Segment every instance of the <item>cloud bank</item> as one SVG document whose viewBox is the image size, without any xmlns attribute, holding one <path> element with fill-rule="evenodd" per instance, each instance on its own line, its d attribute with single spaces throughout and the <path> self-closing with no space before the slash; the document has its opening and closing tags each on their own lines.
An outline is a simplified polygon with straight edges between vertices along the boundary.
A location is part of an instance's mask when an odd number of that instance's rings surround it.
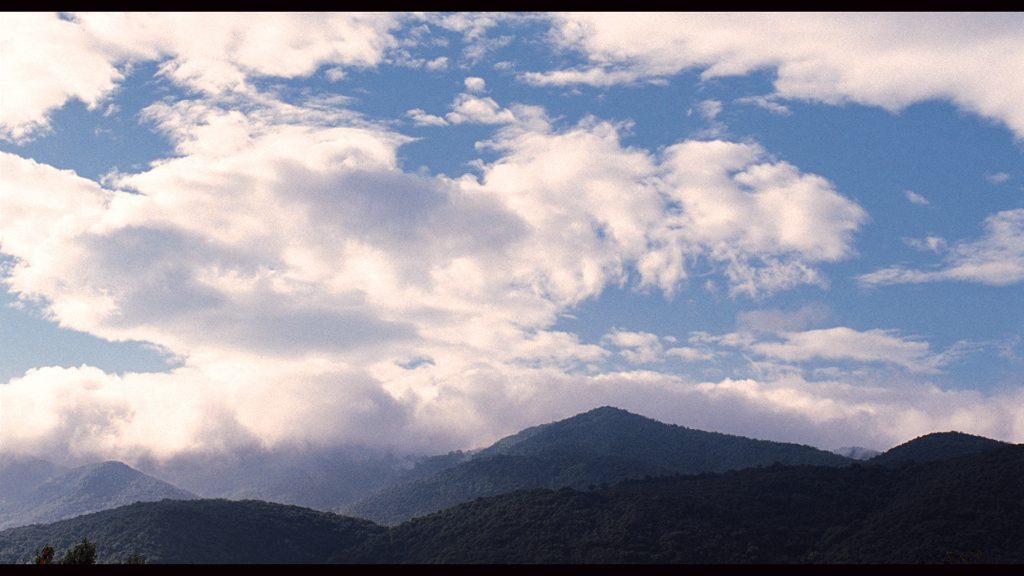
<svg viewBox="0 0 1024 576">
<path fill-rule="evenodd" d="M 0 445 L 6 451 L 129 459 L 248 445 L 324 445 L 350 443 L 433 452 L 481 445 L 521 428 L 608 403 L 690 426 L 827 445 L 884 445 L 950 425 L 1003 438 L 1024 438 L 1020 392 L 987 395 L 937 388 L 925 378 L 943 372 L 950 355 L 894 330 L 826 326 L 829 310 L 745 311 L 730 335 L 693 334 L 685 344 L 649 331 L 614 328 L 592 343 L 557 327 L 559 319 L 616 286 L 672 298 L 714 282 L 745 303 L 796 288 L 827 289 L 829 265 L 856 257 L 856 236 L 869 218 L 864 208 L 827 179 L 774 156 L 760 144 L 708 135 L 652 149 L 626 144 L 627 126 L 592 116 L 566 123 L 536 104 L 500 101 L 483 77 L 456 82 L 448 110 L 401 108 L 414 124 L 446 130 L 487 129 L 473 168 L 453 177 L 405 170 L 398 158 L 414 139 L 400 131 L 401 121 L 370 121 L 338 94 L 308 94 L 286 101 L 260 81 L 323 74 L 336 83 L 350 70 L 386 65 L 406 18 L 387 15 L 206 16 L 86 14 L 71 16 L 2 15 L 3 46 L 40 44 L 40 50 L 5 50 L 0 134 L 18 143 L 45 134 L 51 112 L 75 98 L 94 108 L 115 92 L 137 62 L 159 61 L 159 74 L 184 92 L 146 105 L 140 120 L 172 142 L 174 154 L 133 172 L 109 174 L 101 183 L 10 152 L 0 152 L 0 251 L 9 260 L 1 280 L 10 294 L 38 304 L 52 323 L 115 341 L 146 341 L 182 359 L 181 367 L 162 373 L 111 374 L 92 366 L 36 368 L 0 386 Z M 865 102 L 895 110 L 923 98 L 943 97 L 1021 130 L 1012 77 L 997 97 L 967 81 L 954 86 L 929 64 L 914 73 L 930 80 L 913 89 L 890 73 L 892 58 L 907 64 L 914 45 L 932 49 L 941 21 L 928 19 L 907 39 L 895 39 L 892 24 L 865 15 L 861 34 L 808 15 L 786 26 L 758 17 L 729 19 L 711 15 L 658 28 L 645 44 L 629 40 L 646 18 L 558 17 L 558 42 L 581 41 L 592 67 L 523 76 L 538 84 L 634 82 L 701 66 L 708 78 L 777 66 L 776 97 Z M 952 245 L 942 270 L 885 269 L 860 278 L 865 285 L 950 278 L 1000 284 L 1021 281 L 1021 209 L 992 215 L 981 239 Z M 981 19 L 956 33 L 970 50 L 1000 51 L 1018 32 L 1002 23 L 981 43 Z M 466 58 L 482 58 L 492 19 L 453 19 L 444 25 L 467 36 Z M 685 363 L 719 370 L 713 378 L 674 370 Z M 700 113 L 714 121 L 723 103 L 706 99 Z M 847 51 L 875 64 L 865 69 L 848 66 Z M 900 376 L 900 387 L 864 375 Z M 835 362 L 843 368 L 823 374 L 820 362 Z M 750 35 L 751 26 L 767 26 L 767 36 Z"/>
<path fill-rule="evenodd" d="M 586 14 L 559 15 L 553 39 L 561 49 L 582 51 L 588 64 L 578 67 L 523 74 L 524 81 L 540 85 L 588 84 L 601 87 L 645 81 L 673 75 L 690 68 L 700 69 L 703 79 L 742 75 L 761 70 L 775 72 L 773 97 L 836 104 L 854 102 L 897 111 L 914 103 L 932 99 L 948 100 L 965 110 L 1005 124 L 1020 138 L 1024 135 L 1024 61 L 1019 56 L 1019 47 L 1024 41 L 1024 16 L 1017 14 L 726 14 L 704 13 L 676 14 Z"/>
</svg>

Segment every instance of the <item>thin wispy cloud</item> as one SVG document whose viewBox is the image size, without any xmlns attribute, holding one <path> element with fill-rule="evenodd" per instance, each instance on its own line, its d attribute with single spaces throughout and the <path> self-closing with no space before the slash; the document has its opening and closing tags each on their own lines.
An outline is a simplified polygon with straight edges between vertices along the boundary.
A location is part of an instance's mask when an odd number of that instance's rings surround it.
<svg viewBox="0 0 1024 576">
<path fill-rule="evenodd" d="M 974 282 L 999 286 L 1024 282 L 1024 208 L 999 212 L 985 220 L 985 234 L 977 240 L 959 242 L 950 247 L 946 258 L 936 269 L 916 269 L 899 266 L 892 266 L 860 276 L 858 280 L 863 286 L 874 287 L 889 284 L 934 282 L 939 281 L 955 281 Z M 937 248 L 946 244 L 937 239 L 924 245 Z"/>
<path fill-rule="evenodd" d="M 931 204 L 927 198 L 920 194 L 911 190 L 906 190 L 904 193 L 908 201 L 914 204 L 924 206 L 928 206 Z"/>
</svg>

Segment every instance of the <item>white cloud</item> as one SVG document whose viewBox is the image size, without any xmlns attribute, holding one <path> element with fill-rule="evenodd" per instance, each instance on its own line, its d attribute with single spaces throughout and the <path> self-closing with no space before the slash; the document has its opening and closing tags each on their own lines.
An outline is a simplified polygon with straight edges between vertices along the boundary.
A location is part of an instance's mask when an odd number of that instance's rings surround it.
<svg viewBox="0 0 1024 576">
<path fill-rule="evenodd" d="M 907 380 L 895 382 L 874 378 L 809 380 L 799 375 L 696 381 L 665 373 L 641 370 L 595 374 L 568 373 L 558 367 L 455 365 L 440 369 L 430 364 L 402 372 L 388 388 L 430 391 L 434 399 L 412 410 L 409 403 L 383 391 L 370 377 L 327 366 L 268 365 L 254 357 L 255 365 L 240 359 L 201 371 L 187 366 L 168 374 L 108 374 L 91 367 L 37 369 L 0 387 L 0 401 L 6 409 L 0 439 L 5 449 L 38 454 L 65 454 L 83 461 L 112 456 L 129 461 L 146 456 L 162 457 L 197 449 L 213 451 L 255 444 L 296 444 L 334 442 L 341 438 L 373 446 L 394 443 L 402 447 L 434 450 L 483 445 L 522 428 L 609 403 L 668 422 L 708 430 L 824 446 L 852 443 L 883 449 L 935 430 L 958 430 L 1014 441 L 1024 438 L 1024 398 L 1018 390 L 987 395 L 971 390 L 943 390 L 926 382 Z"/>
<path fill-rule="evenodd" d="M 446 29 L 458 32 L 463 35 L 462 41 L 464 45 L 463 56 L 469 65 L 475 64 L 483 59 L 488 53 L 506 45 L 512 40 L 510 36 L 489 37 L 488 32 L 500 23 L 513 23 L 520 20 L 536 18 L 527 14 L 478 12 L 476 13 L 459 13 L 442 15 L 428 16 L 429 20 Z"/>
<path fill-rule="evenodd" d="M 303 365 L 291 362 L 280 364 L 253 356 L 249 364 L 241 357 L 202 369 L 188 366 L 164 373 L 114 375 L 92 367 L 65 368 L 53 367 L 35 369 L 0 386 L 0 402 L 5 408 L 0 440 L 6 449 L 75 460 L 94 460 L 105 456 L 131 460 L 148 456 L 160 458 L 191 450 L 219 451 L 254 444 L 326 444 L 343 437 L 354 443 L 379 444 L 379 434 L 409 435 L 409 413 L 371 379 L 347 368 L 314 362 Z"/>
<path fill-rule="evenodd" d="M 764 152 L 759 146 L 717 141 L 682 142 L 666 149 L 662 165 L 667 198 L 681 208 L 663 219 L 664 227 L 655 235 L 657 249 L 645 254 L 638 266 L 644 281 L 668 291 L 685 275 L 678 263 L 695 252 L 694 243 L 714 261 L 721 263 L 732 285 L 731 292 L 755 296 L 805 283 L 824 283 L 812 263 L 839 260 L 852 255 L 852 235 L 866 218 L 866 213 L 855 203 L 837 193 L 828 181 L 816 175 L 804 174 L 787 162 L 764 162 Z"/>
<path fill-rule="evenodd" d="M 332 67 L 325 70 L 325 77 L 331 82 L 337 82 L 345 78 L 346 74 L 344 68 L 338 67 Z"/>
<path fill-rule="evenodd" d="M 4 55 L 0 70 L 0 84 L 3 88 L 3 104 L 0 108 L 0 136 L 17 142 L 27 140 L 33 133 L 48 128 L 48 114 L 70 99 L 78 99 L 93 109 L 112 91 L 123 76 L 115 64 L 129 55 L 110 48 L 90 35 L 75 23 L 65 21 L 52 14 L 7 12 L 0 16 L 0 51 Z"/>
<path fill-rule="evenodd" d="M 1004 172 L 999 172 L 991 174 L 987 174 L 985 178 L 989 182 L 996 185 L 1002 184 L 1008 181 L 1011 177 L 1008 173 Z"/>
<path fill-rule="evenodd" d="M 922 195 L 918 193 L 911 190 L 905 190 L 904 194 L 908 201 L 914 204 L 919 205 L 926 206 L 930 205 L 930 201 Z"/>
<path fill-rule="evenodd" d="M 944 356 L 933 354 L 928 343 L 903 337 L 894 331 L 880 330 L 856 331 L 845 326 L 799 332 L 782 333 L 782 341 L 760 341 L 749 346 L 753 352 L 789 362 L 800 362 L 817 359 L 832 360 L 851 360 L 859 362 L 878 362 L 899 366 L 915 372 L 935 372 L 945 361 Z"/>
<path fill-rule="evenodd" d="M 480 93 L 486 91 L 486 83 L 484 79 L 479 77 L 468 77 L 464 80 L 464 84 L 467 91 L 471 93 Z"/>
<path fill-rule="evenodd" d="M 608 351 L 551 328 L 561 312 L 625 279 L 631 267 L 639 267 L 642 282 L 672 289 L 685 278 L 692 258 L 720 262 L 728 274 L 737 265 L 765 269 L 788 262 L 826 261 L 849 253 L 849 234 L 862 212 L 819 178 L 782 163 L 770 163 L 756 146 L 714 142 L 682 143 L 659 158 L 646 151 L 622 147 L 615 126 L 592 119 L 562 131 L 552 129 L 541 110 L 513 106 L 521 120 L 499 130 L 490 144 L 498 159 L 459 179 L 407 174 L 397 168 L 396 151 L 408 138 L 359 121 L 333 106 L 316 109 L 273 100 L 206 99 L 151 105 L 144 115 L 173 140 L 178 154 L 136 174 L 112 174 L 103 185 L 8 153 L 1 156 L 0 210 L 12 220 L 0 231 L 2 251 L 15 259 L 4 280 L 12 294 L 40 301 L 56 323 L 109 339 L 150 341 L 183 358 L 185 367 L 168 375 L 111 376 L 91 371 L 43 371 L 31 378 L 33 388 L 44 378 L 65 389 L 99 380 L 108 390 L 145 390 L 152 382 L 203 381 L 191 406 L 204 420 L 229 422 L 237 438 L 263 443 L 365 440 L 349 423 L 388 417 L 397 422 L 385 441 L 414 446 L 464 446 L 494 432 L 489 405 L 497 399 L 517 406 L 546 392 L 523 375 L 593 369 L 607 359 Z M 82 430 L 91 430 L 74 450 L 118 455 L 189 450 L 204 433 L 191 419 L 169 439 L 146 444 L 140 431 L 160 425 L 131 398 L 112 408 L 87 393 L 81 396 Z M 289 430 L 284 413 L 303 413 L 302 398 L 326 397 L 345 420 Z M 31 438 L 19 436 L 10 442 L 54 447 L 80 432 L 41 423 Z M 660 348 L 650 344 L 622 348 L 626 360 L 647 363 Z M 580 403 L 553 401 L 543 414 L 558 418 Z M 464 425 L 450 430 L 443 420 L 450 408 L 467 415 Z M 7 388 L 9 403 L 31 388 L 26 384 Z M 282 406 L 281 412 L 258 417 L 258 405 Z M 704 356 L 681 347 L 672 354 L 687 360 Z M 431 359 L 412 370 L 402 367 L 410 357 Z M 758 219 L 737 218 L 729 210 L 756 211 Z M 806 237 L 789 226 L 821 227 Z"/>
<path fill-rule="evenodd" d="M 400 24 L 400 18 L 393 14 L 252 13 L 241 19 L 236 14 L 140 13 L 91 13 L 76 15 L 82 28 L 93 36 L 120 46 L 146 47 L 149 53 L 170 56 L 161 66 L 162 72 L 178 83 L 213 94 L 228 90 L 246 90 L 247 78 L 261 76 L 294 77 L 308 76 L 325 64 L 356 67 L 377 65 L 395 41 L 390 32 Z M 193 31 L 202 29 L 202 35 Z"/>
<path fill-rule="evenodd" d="M 602 340 L 630 363 L 651 364 L 668 357 L 711 364 L 731 348 L 760 359 L 757 378 L 699 382 L 650 370 L 606 372 L 612 352 L 553 327 L 560 316 L 613 285 L 677 291 L 690 279 L 754 297 L 805 283 L 825 284 L 819 265 L 853 256 L 853 237 L 867 216 L 823 178 L 773 158 L 755 143 L 682 141 L 657 152 L 622 145 L 619 126 L 590 117 L 573 126 L 555 127 L 543 109 L 484 98 L 485 81 L 469 77 L 449 119 L 497 126 L 478 172 L 452 178 L 405 173 L 399 168 L 398 149 L 411 138 L 358 118 L 343 97 L 309 97 L 292 105 L 254 87 L 254 77 L 323 75 L 337 82 L 352 68 L 385 62 L 399 18 L 388 15 L 255 15 L 251 21 L 233 15 L 89 14 L 67 23 L 50 16 L 2 15 L 4 42 L 42 46 L 38 51 L 4 49 L 4 129 L 12 139 L 45 127 L 47 113 L 74 97 L 96 106 L 118 85 L 121 64 L 162 58 L 161 74 L 192 90 L 191 100 L 157 102 L 141 115 L 174 143 L 176 154 L 135 173 L 112 173 L 100 183 L 12 154 L 0 154 L 0 250 L 11 259 L 2 280 L 11 293 L 38 302 L 54 322 L 108 339 L 149 341 L 181 357 L 183 366 L 166 373 L 114 375 L 92 367 L 41 367 L 0 386 L 0 444 L 7 450 L 127 459 L 249 444 L 358 443 L 434 451 L 482 444 L 524 427 L 608 403 L 689 426 L 830 445 L 887 442 L 950 426 L 995 436 L 1024 438 L 1021 398 L 945 391 L 915 381 L 901 386 L 804 380 L 800 368 L 779 363 L 835 358 L 904 369 L 919 375 L 941 366 L 946 357 L 921 342 L 888 331 L 806 330 L 827 318 L 827 310 L 757 311 L 738 318 L 738 333 L 720 336 L 693 334 L 685 347 L 651 333 L 616 330 Z M 504 41 L 485 37 L 497 15 L 433 16 L 466 35 L 468 57 L 479 57 Z M 999 224 L 984 240 L 953 247 L 962 260 L 985 257 L 1016 233 Z M 415 108 L 406 115 L 419 124 L 444 125 L 445 119 Z M 634 71 L 594 69 L 607 80 Z M 722 103 L 702 105 L 713 121 Z M 75 50 L 48 53 L 48 42 Z M 444 56 L 419 65 L 441 67 Z M 27 81 L 8 101 L 9 87 Z"/>
<path fill-rule="evenodd" d="M 406 116 L 412 119 L 417 126 L 447 126 L 448 122 L 444 118 L 430 114 L 421 109 L 417 108 L 407 111 Z"/>
<path fill-rule="evenodd" d="M 1017 14 L 774 14 L 586 14 L 556 15 L 554 35 L 559 47 L 584 52 L 590 64 L 582 68 L 524 73 L 525 81 L 543 85 L 583 83 L 599 86 L 646 81 L 675 74 L 688 68 L 703 68 L 703 78 L 740 75 L 768 68 L 777 72 L 774 97 L 817 101 L 836 104 L 851 101 L 896 111 L 918 101 L 946 98 L 965 110 L 1006 124 L 1019 137 L 1024 137 L 1024 66 L 1019 47 L 1024 41 L 1024 16 Z"/>
<path fill-rule="evenodd" d="M 856 444 L 886 449 L 921 435 L 936 431 L 957 430 L 986 436 L 1013 440 L 1024 436 L 1024 413 L 1020 403 L 1024 398 L 1018 390 L 988 396 L 969 390 L 944 390 L 932 384 L 910 380 L 894 384 L 860 379 L 854 382 L 839 380 L 809 381 L 798 375 L 786 375 L 772 380 L 736 379 L 699 383 L 697 387 L 705 397 L 699 404 L 717 406 L 735 420 L 733 432 L 757 436 L 758 429 L 783 429 L 773 438 L 798 442 L 801 434 L 816 436 L 818 446 L 834 446 L 851 439 Z M 803 428 L 801 433 L 792 428 Z"/>
<path fill-rule="evenodd" d="M 708 100 L 704 100 L 698 103 L 697 108 L 702 117 L 709 121 L 713 121 L 721 112 L 723 108 L 721 101 L 710 99 Z"/>
<path fill-rule="evenodd" d="M 796 332 L 804 330 L 811 326 L 820 324 L 830 318 L 831 312 L 827 306 L 819 304 L 807 304 L 794 311 L 788 311 L 776 309 L 754 310 L 737 313 L 737 325 L 739 329 L 749 332 L 760 333 Z"/>
<path fill-rule="evenodd" d="M 641 364 L 657 362 L 662 360 L 664 355 L 663 347 L 658 336 L 647 332 L 635 332 L 615 329 L 602 337 L 602 343 L 617 347 L 621 355 L 628 361 L 635 364 Z"/>
<path fill-rule="evenodd" d="M 936 270 L 924 270 L 893 266 L 860 276 L 858 280 L 863 286 L 872 287 L 889 284 L 943 281 L 963 281 L 1002 286 L 1024 281 L 1024 208 L 998 212 L 985 219 L 985 233 L 979 240 L 959 242 L 950 247 L 943 266 Z"/>
<path fill-rule="evenodd" d="M 693 347 L 687 347 L 675 347 L 668 349 L 664 354 L 668 356 L 674 356 L 686 361 L 693 361 L 710 360 L 714 358 L 715 354 L 711 351 Z"/>
<path fill-rule="evenodd" d="M 395 43 L 390 32 L 400 24 L 400 17 L 391 14 L 251 13 L 242 18 L 230 13 L 77 13 L 70 22 L 54 14 L 8 13 L 0 21 L 0 48 L 4 54 L 0 83 L 4 88 L 4 104 L 0 109 L 0 137 L 22 142 L 48 126 L 48 115 L 71 99 L 78 99 L 93 108 L 113 91 L 124 77 L 121 68 L 125 63 L 162 59 L 161 74 L 188 88 L 214 94 L 230 91 L 252 92 L 248 79 L 261 76 L 295 77 L 312 75 L 321 65 L 335 64 L 326 74 L 333 82 L 343 75 L 345 67 L 375 66 Z"/>
<path fill-rule="evenodd" d="M 429 70 L 434 71 L 446 70 L 448 67 L 448 57 L 442 56 L 433 59 L 425 63 L 425 68 Z"/>
<path fill-rule="evenodd" d="M 707 121 L 708 125 L 707 127 L 694 133 L 696 137 L 706 139 L 721 139 L 726 133 L 728 128 L 726 124 L 716 119 L 723 109 L 722 101 L 710 99 L 699 102 L 696 107 L 697 111 L 703 119 Z M 691 110 L 688 115 L 693 111 Z"/>
<path fill-rule="evenodd" d="M 923 239 L 907 238 L 903 238 L 903 241 L 910 246 L 921 251 L 928 251 L 938 253 L 944 252 L 947 248 L 947 242 L 943 238 L 933 235 L 929 235 Z"/>
<path fill-rule="evenodd" d="M 697 265 L 723 273 L 734 293 L 763 294 L 801 283 L 823 281 L 814 265 L 847 257 L 864 213 L 822 178 L 769 158 L 759 146 L 718 141 L 682 142 L 657 154 L 621 145 L 618 126 L 592 118 L 557 130 L 541 108 L 498 102 L 466 92 L 457 97 L 452 110 L 460 120 L 503 124 L 485 144 L 495 158 L 459 179 L 404 173 L 398 166 L 397 151 L 409 138 L 357 117 L 344 97 L 311 97 L 289 104 L 248 84 L 253 75 L 308 75 L 326 65 L 328 77 L 379 60 L 389 41 L 295 48 L 296 54 L 266 54 L 255 44 L 269 32 L 239 38 L 238 51 L 227 50 L 221 39 L 183 39 L 144 15 L 86 15 L 74 26 L 107 39 L 115 29 L 135 23 L 132 34 L 153 34 L 128 60 L 167 57 L 162 73 L 199 91 L 188 100 L 155 102 L 141 116 L 172 141 L 176 154 L 135 173 L 113 172 L 100 183 L 12 154 L 0 154 L 1 250 L 14 260 L 2 279 L 11 294 L 38 302 L 54 322 L 104 338 L 150 342 L 182 358 L 183 367 L 166 374 L 110 375 L 91 367 L 36 370 L 3 386 L 4 406 L 22 406 L 17 430 L 0 430 L 4 445 L 124 458 L 189 450 L 204 442 L 390 442 L 408 447 L 463 447 L 494 432 L 495 412 L 547 397 L 546 378 L 604 389 L 609 379 L 573 376 L 598 370 L 610 351 L 551 328 L 561 313 L 638 273 L 638 284 L 674 293 Z M 629 362 L 654 362 L 666 354 L 656 335 L 621 332 L 609 337 Z M 517 415 L 519 425 L 535 424 L 531 416 L 560 417 L 592 399 L 565 387 L 565 398 Z M 182 390 L 181 408 L 191 414 L 156 434 L 164 416 L 152 407 L 167 399 L 157 390 Z M 670 354 L 689 361 L 714 358 L 710 349 L 674 347 Z M 644 373 L 623 375 L 619 381 L 647 386 L 665 377 Z M 414 122 L 441 124 L 445 120 L 415 108 L 407 113 Z M 304 22 L 296 19 L 279 30 L 284 41 L 296 38 Z M 218 19 L 212 27 L 219 34 L 235 29 Z M 456 427 L 449 420 L 453 409 L 466 416 Z M 470 79 L 467 90 L 484 90 L 487 84 Z M 314 24 L 312 38 L 330 31 Z M 430 359 L 410 369 L 409 358 Z"/>
<path fill-rule="evenodd" d="M 479 97 L 466 93 L 458 95 L 452 105 L 452 111 L 445 115 L 449 121 L 454 124 L 468 123 L 491 124 L 506 124 L 516 121 L 515 116 L 511 110 L 503 109 L 492 97 Z"/>
<path fill-rule="evenodd" d="M 751 104 L 767 110 L 773 114 L 784 115 L 790 115 L 792 112 L 788 107 L 778 102 L 776 97 L 763 96 L 753 96 L 737 98 L 733 101 L 740 104 Z"/>
</svg>

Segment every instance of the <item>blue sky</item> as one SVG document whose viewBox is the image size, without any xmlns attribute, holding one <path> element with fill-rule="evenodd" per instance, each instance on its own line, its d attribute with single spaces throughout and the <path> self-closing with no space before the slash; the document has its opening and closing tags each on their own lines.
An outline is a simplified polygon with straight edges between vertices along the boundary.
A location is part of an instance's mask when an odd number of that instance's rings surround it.
<svg viewBox="0 0 1024 576">
<path fill-rule="evenodd" d="M 0 81 L 0 450 L 77 459 L 164 457 L 195 450 L 228 450 L 241 443 L 308 445 L 364 444 L 399 450 L 438 451 L 482 445 L 519 429 L 608 403 L 686 426 L 831 447 L 859 444 L 882 449 L 927 432 L 953 429 L 1024 442 L 1024 147 L 1024 22 L 1019 14 L 832 15 L 764 14 L 338 14 L 3 14 Z"/>
</svg>

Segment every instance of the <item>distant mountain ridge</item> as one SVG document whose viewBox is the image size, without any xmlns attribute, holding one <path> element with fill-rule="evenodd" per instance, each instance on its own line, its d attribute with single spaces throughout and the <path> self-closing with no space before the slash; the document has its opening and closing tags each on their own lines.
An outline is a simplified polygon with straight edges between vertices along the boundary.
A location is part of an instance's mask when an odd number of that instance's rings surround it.
<svg viewBox="0 0 1024 576">
<path fill-rule="evenodd" d="M 899 467 L 859 464 L 845 467 L 776 465 L 725 472 L 631 480 L 609 488 L 581 491 L 569 488 L 521 490 L 468 502 L 388 529 L 368 521 L 291 506 L 254 501 L 200 500 L 139 503 L 49 524 L 28 526 L 0 531 L 0 563 L 28 563 L 46 543 L 63 552 L 85 537 L 96 543 L 100 562 L 117 562 L 137 553 L 152 563 L 736 563 L 1024 563 L 1024 445 L 1007 445 L 939 461 L 909 463 Z"/>
<path fill-rule="evenodd" d="M 428 457 L 393 455 L 383 451 L 354 447 L 327 448 L 311 450 L 252 450 L 230 455 L 187 456 L 162 462 L 141 463 L 155 477 L 119 462 L 111 461 L 70 470 L 37 458 L 0 453 L 0 529 L 61 519 L 140 501 L 205 497 L 251 498 L 341 512 L 390 525 L 481 497 L 525 489 L 570 487 L 583 490 L 599 489 L 627 479 L 723 471 L 775 464 L 842 466 L 852 464 L 855 458 L 865 465 L 897 466 L 953 458 L 1009 445 L 1004 442 L 957 432 L 927 434 L 865 460 L 871 451 L 849 447 L 842 456 L 807 446 L 759 440 L 666 424 L 607 405 L 558 421 L 525 429 L 481 450 Z"/>
<path fill-rule="evenodd" d="M 605 406 L 559 421 L 523 430 L 471 455 L 467 461 L 415 480 L 391 486 L 346 508 L 342 512 L 384 523 L 392 524 L 478 498 L 518 489 L 571 487 L 583 489 L 612 484 L 628 478 L 721 471 L 780 463 L 832 466 L 842 466 L 851 463 L 850 459 L 808 446 L 759 440 L 666 424 L 613 407 Z"/>
<path fill-rule="evenodd" d="M 996 448 L 1008 446 L 1008 443 L 988 438 L 955 431 L 933 433 L 921 436 L 895 447 L 868 460 L 869 463 L 888 466 L 899 465 L 915 462 L 930 462 L 983 452 Z"/>
<path fill-rule="evenodd" d="M 880 451 L 859 446 L 848 446 L 830 450 L 834 453 L 855 460 L 867 460 L 881 454 L 881 451 Z"/>
<path fill-rule="evenodd" d="M 42 459 L 18 455 L 0 455 L 0 523 L 2 523 L 9 509 L 20 507 L 25 499 L 30 497 L 41 484 L 67 470 L 62 467 Z"/>
<path fill-rule="evenodd" d="M 185 454 L 163 461 L 141 462 L 139 468 L 205 498 L 256 499 L 325 510 L 332 510 L 355 501 L 386 485 L 395 482 L 411 469 L 415 463 L 426 458 L 398 457 L 387 452 L 355 447 L 280 447 L 275 449 L 249 448 L 226 454 Z"/>
<path fill-rule="evenodd" d="M 63 471 L 54 465 L 51 469 L 56 474 L 43 480 L 41 474 L 30 476 L 22 472 L 21 483 L 0 486 L 0 491 L 7 495 L 0 519 L 0 529 L 28 524 L 51 522 L 88 513 L 117 507 L 139 501 L 152 501 L 166 499 L 194 499 L 195 495 L 156 478 L 151 477 L 119 461 L 108 461 Z M 40 470 L 38 462 L 30 464 Z"/>
</svg>

